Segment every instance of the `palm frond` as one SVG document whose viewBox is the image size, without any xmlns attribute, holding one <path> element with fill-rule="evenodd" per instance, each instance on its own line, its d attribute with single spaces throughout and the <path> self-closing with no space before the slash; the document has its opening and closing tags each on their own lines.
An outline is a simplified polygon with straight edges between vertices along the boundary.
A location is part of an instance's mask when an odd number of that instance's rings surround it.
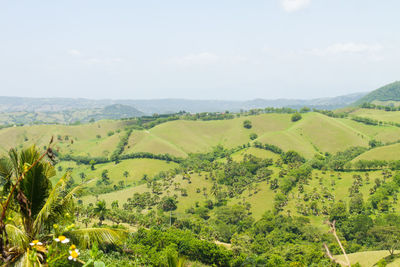
<svg viewBox="0 0 400 267">
<path fill-rule="evenodd" d="M 26 234 L 26 232 L 11 224 L 6 224 L 5 229 L 11 246 L 13 247 L 26 248 L 28 244 L 29 240 L 29 238 Z"/>
<path fill-rule="evenodd" d="M 46 201 L 41 209 L 37 215 L 35 220 L 33 224 L 33 228 L 37 231 L 39 231 L 44 223 L 47 219 L 52 213 L 60 200 L 61 191 L 62 192 L 63 192 L 66 186 L 67 182 L 70 177 L 69 178 L 69 173 L 65 173 L 59 180 L 50 193 Z"/>
<path fill-rule="evenodd" d="M 63 197 L 61 204 L 62 205 L 68 205 L 68 203 L 72 201 L 76 195 L 80 193 L 80 192 L 86 185 L 92 181 L 93 180 L 89 180 L 75 187 Z"/>
<path fill-rule="evenodd" d="M 117 244 L 121 242 L 126 236 L 128 232 L 124 230 L 119 229 L 101 228 L 86 228 L 82 229 L 72 230 L 63 234 L 70 238 L 74 243 L 78 244 L 82 247 L 89 248 L 95 243 L 108 243 Z"/>
<path fill-rule="evenodd" d="M 12 266 L 17 267 L 34 267 L 34 265 L 30 260 L 28 255 L 28 251 L 26 251 L 26 252 L 17 258 L 15 262 L 13 262 Z M 40 264 L 39 266 L 41 266 Z"/>
<path fill-rule="evenodd" d="M 17 177 L 21 174 L 22 170 L 22 168 L 19 164 L 19 161 L 18 152 L 15 148 L 11 148 L 8 153 L 10 161 L 14 169 L 15 174 Z"/>
</svg>

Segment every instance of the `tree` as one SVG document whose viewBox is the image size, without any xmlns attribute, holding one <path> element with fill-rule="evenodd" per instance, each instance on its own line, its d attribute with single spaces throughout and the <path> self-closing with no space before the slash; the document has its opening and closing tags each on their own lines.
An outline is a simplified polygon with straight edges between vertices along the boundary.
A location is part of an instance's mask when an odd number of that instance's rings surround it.
<svg viewBox="0 0 400 267">
<path fill-rule="evenodd" d="M 300 113 L 297 112 L 295 113 L 291 116 L 291 121 L 294 122 L 298 121 L 302 119 L 302 117 Z"/>
<path fill-rule="evenodd" d="M 176 209 L 177 207 L 177 201 L 172 197 L 164 197 L 161 201 L 161 206 L 164 211 L 171 211 Z"/>
<path fill-rule="evenodd" d="M 123 175 L 125 178 L 127 182 L 128 175 L 129 177 L 129 172 L 128 171 L 124 171 Z"/>
<path fill-rule="evenodd" d="M 400 230 L 398 227 L 394 226 L 375 226 L 369 231 L 369 235 L 377 246 L 382 249 L 388 250 L 391 255 L 393 255 L 395 250 L 399 248 L 400 242 Z"/>
<path fill-rule="evenodd" d="M 361 193 L 357 193 L 353 195 L 354 196 L 350 199 L 349 208 L 349 212 L 351 213 L 355 213 L 360 214 L 363 210 L 364 203 L 363 201 L 363 197 Z"/>
<path fill-rule="evenodd" d="M 107 213 L 106 202 L 103 200 L 97 202 L 95 207 L 93 211 L 99 218 L 99 225 L 102 225 L 103 220 L 104 221 L 106 213 Z"/>
<path fill-rule="evenodd" d="M 83 183 L 86 177 L 85 173 L 82 172 L 79 174 L 82 181 Z"/>
<path fill-rule="evenodd" d="M 245 120 L 243 123 L 243 127 L 247 129 L 248 129 L 252 128 L 252 124 L 250 120 Z"/>
<path fill-rule="evenodd" d="M 113 209 L 117 209 L 119 206 L 118 200 L 114 200 L 111 205 L 111 206 Z"/>
<path fill-rule="evenodd" d="M 337 221 L 338 223 L 347 218 L 347 212 L 346 205 L 343 201 L 339 201 L 333 205 L 330 211 L 329 217 L 329 221 Z"/>
<path fill-rule="evenodd" d="M 258 135 L 255 133 L 251 133 L 249 137 L 250 137 L 251 140 L 254 140 L 258 138 Z"/>
<path fill-rule="evenodd" d="M 19 152 L 15 149 L 11 149 L 8 156 L 0 159 L 0 178 L 5 181 L 3 192 L 10 192 L 8 200 L 12 201 L 13 211 L 7 210 L 8 206 L 3 206 L 4 211 L 10 219 L 4 222 L 4 228 L 6 235 L 2 232 L 0 243 L 1 248 L 0 255 L 12 255 L 12 258 L 2 259 L 4 261 L 13 260 L 18 260 L 22 261 L 27 256 L 26 252 L 30 242 L 40 237 L 47 238 L 51 241 L 55 238 L 55 232 L 63 231 L 60 233 L 72 239 L 75 244 L 81 244 L 82 247 L 86 247 L 96 242 L 114 243 L 122 237 L 122 232 L 105 228 L 59 229 L 56 230 L 55 225 L 59 222 L 63 222 L 67 223 L 75 218 L 69 214 L 74 211 L 74 199 L 76 195 L 82 188 L 84 184 L 67 190 L 67 184 L 70 178 L 68 172 L 60 178 L 53 188 L 49 179 L 55 175 L 55 170 L 53 166 L 50 162 L 43 159 L 44 156 L 50 154 L 51 150 L 47 149 L 41 156 L 35 146 L 33 146 Z M 15 197 L 11 192 L 18 192 Z M 14 191 L 10 188 L 16 188 Z"/>
<path fill-rule="evenodd" d="M 96 162 L 94 160 L 90 160 L 89 165 L 90 163 L 91 169 L 91 170 L 95 170 L 94 164 L 95 166 Z"/>
<path fill-rule="evenodd" d="M 305 160 L 298 152 L 291 150 L 288 151 L 282 155 L 282 159 L 285 164 L 300 162 L 305 162 Z"/>
<path fill-rule="evenodd" d="M 110 179 L 108 176 L 108 170 L 103 170 L 101 175 L 102 177 L 101 182 L 105 184 L 106 185 L 107 185 L 111 184 Z"/>
</svg>

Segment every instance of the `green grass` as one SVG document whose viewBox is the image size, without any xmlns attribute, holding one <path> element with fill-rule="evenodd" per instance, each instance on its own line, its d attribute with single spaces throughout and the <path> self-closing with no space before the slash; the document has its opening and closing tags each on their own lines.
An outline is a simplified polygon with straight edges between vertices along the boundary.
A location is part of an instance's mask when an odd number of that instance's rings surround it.
<svg viewBox="0 0 400 267">
<path fill-rule="evenodd" d="M 267 132 L 274 132 L 283 130 L 287 128 L 292 124 L 289 114 L 264 114 L 256 116 L 243 117 L 230 120 L 214 121 L 189 121 L 181 120 L 165 123 L 157 126 L 147 131 L 138 131 L 131 135 L 126 153 L 142 151 L 156 153 L 169 153 L 178 156 L 184 156 L 189 153 L 210 151 L 212 147 L 220 144 L 228 148 L 230 148 L 250 142 L 249 133 L 254 133 L 261 135 Z M 251 121 L 253 126 L 250 130 L 243 127 L 243 121 L 247 119 Z"/>
<path fill-rule="evenodd" d="M 348 258 L 349 258 L 351 264 L 356 264 L 357 262 L 363 267 L 371 267 L 381 259 L 391 254 L 387 251 L 382 250 L 380 251 L 367 251 L 348 254 Z M 345 261 L 345 257 L 342 255 L 337 255 L 334 257 L 340 260 Z M 400 266 L 395 264 L 397 262 L 394 262 L 386 266 Z"/>
<path fill-rule="evenodd" d="M 23 146 L 28 146 L 34 144 L 41 148 L 49 142 L 52 136 L 54 136 L 55 148 L 61 152 L 79 154 L 91 153 L 99 155 L 105 150 L 109 150 L 112 152 L 119 140 L 117 133 L 110 137 L 107 136 L 107 132 L 125 128 L 125 123 L 121 121 L 102 121 L 94 123 L 73 126 L 61 125 L 38 125 L 18 127 L 13 127 L 0 130 L 0 145 L 1 151 L 5 152 L 12 147 Z M 100 139 L 96 139 L 96 135 L 101 135 Z M 58 140 L 58 135 L 61 135 L 61 140 Z M 64 140 L 66 136 L 68 136 L 68 140 Z M 70 143 L 72 139 L 73 144 Z"/>
<path fill-rule="evenodd" d="M 367 109 L 359 108 L 350 114 L 362 117 L 367 117 L 375 120 L 387 122 L 396 122 L 400 123 L 400 111 L 387 111 L 375 109 Z"/>
<path fill-rule="evenodd" d="M 296 150 L 309 159 L 316 153 L 328 152 L 333 153 L 344 150 L 350 146 L 367 146 L 370 139 L 374 138 L 384 142 L 391 142 L 400 138 L 400 128 L 392 126 L 370 126 L 355 122 L 349 119 L 336 119 L 317 113 L 311 112 L 303 115 L 302 120 L 291 123 L 290 114 L 265 114 L 254 116 L 245 116 L 229 120 L 207 121 L 192 121 L 180 120 L 167 122 L 148 130 L 133 130 L 123 154 L 137 152 L 150 152 L 156 154 L 162 154 L 166 153 L 180 157 L 186 157 L 189 153 L 210 151 L 214 146 L 222 145 L 228 149 L 252 142 L 249 137 L 252 132 L 258 135 L 257 141 L 276 145 L 284 150 Z M 109 156 L 114 150 L 124 132 L 126 122 L 120 121 L 101 121 L 96 123 L 73 126 L 57 125 L 40 125 L 8 128 L 0 130 L 0 152 L 6 152 L 10 147 L 35 143 L 40 147 L 45 146 L 52 135 L 56 137 L 60 135 L 62 140 L 57 140 L 56 148 L 60 153 L 85 156 Z M 252 124 L 252 129 L 244 129 L 243 120 L 250 120 Z M 110 131 L 116 132 L 111 136 L 106 135 Z M 69 140 L 65 140 L 65 136 L 69 136 Z M 122 131 L 117 133 L 118 128 Z"/>
<path fill-rule="evenodd" d="M 81 183 L 80 173 L 83 172 L 88 180 L 95 180 L 88 185 L 90 187 L 94 187 L 97 179 L 101 178 L 101 175 L 104 170 L 108 170 L 108 175 L 112 184 L 118 184 L 119 181 L 124 181 L 125 185 L 130 185 L 137 184 L 142 179 L 144 174 L 152 177 L 162 171 L 166 171 L 177 167 L 178 165 L 173 162 L 168 162 L 160 160 L 150 159 L 131 159 L 122 161 L 118 164 L 110 163 L 100 164 L 96 165 L 95 170 L 91 170 L 89 165 L 78 165 L 74 162 L 69 161 L 67 162 L 62 162 L 57 165 L 62 167 L 62 172 L 58 171 L 56 176 L 52 180 L 53 184 L 64 174 L 68 167 L 73 169 L 71 175 L 76 183 Z M 130 172 L 127 178 L 122 175 L 126 171 Z"/>
<path fill-rule="evenodd" d="M 256 156 L 256 157 L 265 159 L 266 158 L 270 158 L 274 160 L 276 160 L 280 158 L 280 155 L 279 155 L 267 150 L 253 147 L 249 147 L 232 154 L 231 156 L 234 161 L 239 161 L 243 160 L 245 154 Z"/>
<path fill-rule="evenodd" d="M 400 143 L 395 144 L 381 147 L 379 147 L 375 148 L 365 152 L 353 160 L 353 162 L 360 160 L 388 160 L 386 161 L 395 160 L 400 160 L 400 152 L 399 154 L 400 148 Z"/>
<path fill-rule="evenodd" d="M 340 121 L 350 127 L 355 131 L 359 133 L 361 138 L 365 140 L 367 142 L 371 139 L 375 139 L 384 142 L 391 142 L 399 140 L 400 133 L 400 129 L 399 127 L 391 126 L 379 126 L 367 125 L 347 119 L 337 119 Z"/>
</svg>

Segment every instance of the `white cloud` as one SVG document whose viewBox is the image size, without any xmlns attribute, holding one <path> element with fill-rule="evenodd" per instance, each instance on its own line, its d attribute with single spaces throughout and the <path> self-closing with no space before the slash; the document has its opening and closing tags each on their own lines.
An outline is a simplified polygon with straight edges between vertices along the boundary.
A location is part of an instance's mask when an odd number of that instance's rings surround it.
<svg viewBox="0 0 400 267">
<path fill-rule="evenodd" d="M 311 0 L 280 0 L 281 4 L 283 8 L 286 12 L 294 12 L 304 8 L 308 6 L 311 2 Z"/>
<path fill-rule="evenodd" d="M 176 58 L 172 60 L 172 63 L 179 65 L 186 66 L 202 65 L 206 65 L 213 64 L 219 61 L 219 56 L 215 54 L 207 52 L 204 52 L 196 54 L 191 54 L 180 58 Z"/>
<path fill-rule="evenodd" d="M 73 56 L 77 56 L 81 55 L 81 52 L 78 50 L 74 49 L 70 49 L 68 52 L 68 54 L 72 55 Z"/>
<path fill-rule="evenodd" d="M 313 54 L 319 56 L 335 55 L 342 54 L 363 54 L 374 55 L 379 52 L 383 49 L 383 46 L 379 44 L 356 43 L 352 42 L 348 42 L 346 43 L 336 43 L 329 46 L 325 48 L 320 48 L 311 50 L 311 54 Z"/>
</svg>

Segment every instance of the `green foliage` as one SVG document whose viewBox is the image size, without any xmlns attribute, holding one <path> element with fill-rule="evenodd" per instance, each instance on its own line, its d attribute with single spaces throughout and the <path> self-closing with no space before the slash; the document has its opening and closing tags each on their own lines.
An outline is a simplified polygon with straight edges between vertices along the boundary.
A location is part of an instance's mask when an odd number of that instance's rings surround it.
<svg viewBox="0 0 400 267">
<path fill-rule="evenodd" d="M 355 105 L 359 105 L 363 103 L 370 103 L 376 100 L 385 101 L 392 100 L 396 101 L 400 100 L 400 82 L 396 81 L 396 82 L 391 83 L 380 88 L 368 94 L 356 102 Z"/>
<path fill-rule="evenodd" d="M 243 121 L 243 127 L 247 129 L 248 129 L 252 128 L 252 124 L 250 120 L 247 120 Z"/>
<path fill-rule="evenodd" d="M 255 133 L 251 133 L 249 137 L 250 137 L 251 140 L 254 140 L 258 138 L 258 135 Z"/>
<path fill-rule="evenodd" d="M 288 151 L 282 155 L 282 159 L 285 164 L 298 163 L 304 163 L 305 162 L 305 158 L 301 156 L 298 152 L 291 150 L 289 151 Z"/>
<path fill-rule="evenodd" d="M 291 121 L 294 122 L 298 121 L 302 119 L 302 117 L 300 113 L 297 112 L 295 113 L 291 116 Z"/>
</svg>

